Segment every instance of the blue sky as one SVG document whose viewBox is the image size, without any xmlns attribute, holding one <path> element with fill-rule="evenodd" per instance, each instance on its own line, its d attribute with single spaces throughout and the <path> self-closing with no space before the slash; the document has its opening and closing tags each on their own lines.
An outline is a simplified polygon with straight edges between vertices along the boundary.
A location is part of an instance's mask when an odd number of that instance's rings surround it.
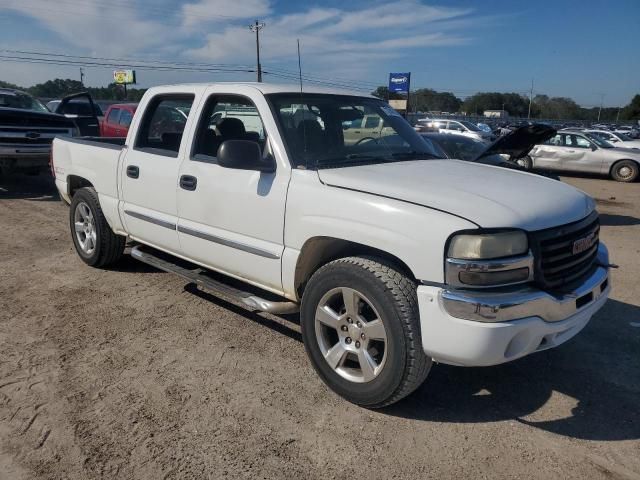
<svg viewBox="0 0 640 480">
<path fill-rule="evenodd" d="M 582 105 L 594 106 L 603 99 L 606 106 L 625 105 L 640 89 L 640 0 L 540 1 L 487 0 L 479 1 L 369 0 L 336 1 L 246 0 L 0 0 L 0 56 L 26 56 L 10 52 L 15 50 L 115 58 L 125 68 L 132 60 L 159 60 L 198 63 L 252 66 L 255 60 L 255 43 L 246 25 L 257 17 L 266 23 L 261 38 L 265 81 L 282 81 L 297 69 L 296 39 L 300 38 L 304 74 L 319 80 L 347 82 L 364 89 L 386 82 L 389 71 L 412 71 L 412 88 L 425 87 L 451 91 L 462 98 L 478 91 L 503 91 L 528 92 L 533 77 L 535 93 L 572 97 Z M 10 62 L 0 57 L 0 79 L 28 86 L 55 77 L 79 77 L 77 66 Z M 211 73 L 179 71 L 137 71 L 142 86 L 185 81 L 251 80 L 252 73 Z M 88 66 L 85 70 L 87 83 L 96 86 L 109 84 L 113 67 Z"/>
</svg>

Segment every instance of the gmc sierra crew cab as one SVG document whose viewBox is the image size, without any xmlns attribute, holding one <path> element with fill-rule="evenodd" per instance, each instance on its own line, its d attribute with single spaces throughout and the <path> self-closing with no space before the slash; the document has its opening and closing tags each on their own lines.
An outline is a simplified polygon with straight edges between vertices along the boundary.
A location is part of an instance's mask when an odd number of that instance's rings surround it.
<svg viewBox="0 0 640 480">
<path fill-rule="evenodd" d="M 126 139 L 74 138 L 53 141 L 53 166 L 60 195 L 70 203 L 69 230 L 79 257 L 90 266 L 105 267 L 119 260 L 128 241 L 134 258 L 186 278 L 200 287 L 231 298 L 254 310 L 282 314 L 299 312 L 304 345 L 314 369 L 329 387 L 351 402 L 374 409 L 398 401 L 420 386 L 435 361 L 460 366 L 492 366 L 557 346 L 579 333 L 605 302 L 610 291 L 608 251 L 599 240 L 599 222 L 593 198 L 561 182 L 523 172 L 439 157 L 401 116 L 380 99 L 341 91 L 257 83 L 216 83 L 149 88 L 135 113 Z M 378 128 L 352 142 L 345 127 L 379 116 Z"/>
</svg>

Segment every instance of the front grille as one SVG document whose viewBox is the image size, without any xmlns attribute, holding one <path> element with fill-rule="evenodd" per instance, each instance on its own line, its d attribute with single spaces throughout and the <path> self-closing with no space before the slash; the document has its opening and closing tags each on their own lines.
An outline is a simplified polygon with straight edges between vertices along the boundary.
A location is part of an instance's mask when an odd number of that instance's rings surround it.
<svg viewBox="0 0 640 480">
<path fill-rule="evenodd" d="M 531 246 L 536 260 L 535 277 L 536 281 L 542 288 L 551 289 L 558 289 L 571 284 L 585 275 L 591 272 L 595 264 L 599 242 L 599 232 L 600 226 L 597 212 L 594 211 L 591 215 L 580 221 L 571 224 L 531 233 Z M 574 254 L 574 244 L 583 239 L 582 245 L 585 249 Z"/>
</svg>

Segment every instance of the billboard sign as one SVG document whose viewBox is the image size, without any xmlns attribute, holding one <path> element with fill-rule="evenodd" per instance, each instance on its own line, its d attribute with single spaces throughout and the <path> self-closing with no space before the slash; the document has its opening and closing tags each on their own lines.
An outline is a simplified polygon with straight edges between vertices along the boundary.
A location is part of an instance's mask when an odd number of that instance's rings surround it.
<svg viewBox="0 0 640 480">
<path fill-rule="evenodd" d="M 393 109 L 401 111 L 406 111 L 407 109 L 407 100 L 405 99 L 399 100 L 389 99 L 389 104 Z"/>
<path fill-rule="evenodd" d="M 410 84 L 410 80 L 411 72 L 405 73 L 390 73 L 389 78 L 389 84 L 388 88 L 390 93 L 404 93 L 408 95 L 409 91 Z"/>
<path fill-rule="evenodd" d="M 114 82 L 117 84 L 136 84 L 136 75 L 135 70 L 115 70 L 113 73 Z"/>
</svg>

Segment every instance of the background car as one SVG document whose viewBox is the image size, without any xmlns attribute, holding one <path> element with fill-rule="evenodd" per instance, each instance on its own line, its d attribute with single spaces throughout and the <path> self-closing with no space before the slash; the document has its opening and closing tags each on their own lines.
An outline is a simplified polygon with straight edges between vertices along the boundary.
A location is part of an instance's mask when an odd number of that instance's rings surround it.
<svg viewBox="0 0 640 480">
<path fill-rule="evenodd" d="M 616 132 L 612 131 L 588 129 L 583 131 L 585 132 L 600 137 L 604 140 L 610 143 L 616 147 L 629 148 L 640 149 L 640 140 L 636 140 L 623 133 Z"/>
<path fill-rule="evenodd" d="M 534 147 L 529 154 L 520 161 L 521 165 L 528 169 L 541 169 L 589 173 L 609 176 L 618 182 L 634 182 L 640 174 L 640 152 L 634 149 L 616 148 L 610 143 L 595 135 L 576 130 L 563 130 L 547 141 Z"/>
<path fill-rule="evenodd" d="M 138 105 L 137 103 L 125 103 L 121 104 L 114 104 L 109 106 L 105 114 L 105 118 L 101 124 L 100 133 L 102 137 L 115 137 L 122 138 L 127 136 L 129 127 Z"/>
<path fill-rule="evenodd" d="M 435 119 L 423 119 L 418 121 L 417 130 L 421 132 L 437 132 L 447 134 L 457 134 L 472 138 L 486 142 L 494 141 L 495 137 L 492 132 L 488 132 L 481 129 L 476 125 L 466 120 Z"/>
</svg>

